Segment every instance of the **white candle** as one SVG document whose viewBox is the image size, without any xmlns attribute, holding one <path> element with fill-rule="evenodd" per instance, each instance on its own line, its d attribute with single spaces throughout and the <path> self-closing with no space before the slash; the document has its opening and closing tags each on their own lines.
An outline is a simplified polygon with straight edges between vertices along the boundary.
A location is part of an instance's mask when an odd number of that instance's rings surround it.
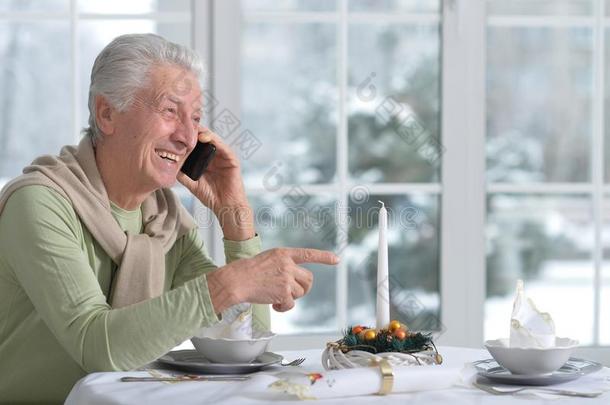
<svg viewBox="0 0 610 405">
<path fill-rule="evenodd" d="M 379 232 L 378 255 L 377 283 L 376 306 L 376 329 L 387 328 L 390 322 L 390 306 L 388 270 L 388 262 L 387 227 L 387 211 L 383 202 L 379 201 L 382 205 L 379 212 Z"/>
</svg>

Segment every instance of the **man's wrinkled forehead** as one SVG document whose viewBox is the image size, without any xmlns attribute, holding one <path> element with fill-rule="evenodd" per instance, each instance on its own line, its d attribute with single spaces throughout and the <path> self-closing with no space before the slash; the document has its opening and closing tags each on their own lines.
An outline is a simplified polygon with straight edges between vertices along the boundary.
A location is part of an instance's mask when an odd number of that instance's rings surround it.
<svg viewBox="0 0 610 405">
<path fill-rule="evenodd" d="M 152 70 L 150 78 L 150 84 L 149 88 L 150 94 L 155 101 L 160 101 L 166 98 L 176 102 L 189 103 L 193 108 L 197 109 L 201 108 L 202 102 L 202 94 L 201 87 L 194 74 L 182 69 L 168 69 L 159 68 Z"/>
</svg>

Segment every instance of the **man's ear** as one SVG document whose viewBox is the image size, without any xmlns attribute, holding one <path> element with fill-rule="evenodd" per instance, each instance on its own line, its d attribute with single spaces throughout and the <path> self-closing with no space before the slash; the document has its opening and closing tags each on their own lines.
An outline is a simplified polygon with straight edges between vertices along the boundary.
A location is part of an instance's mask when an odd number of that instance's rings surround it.
<svg viewBox="0 0 610 405">
<path fill-rule="evenodd" d="M 97 125 L 98 127 L 104 135 L 111 135 L 115 132 L 116 126 L 116 111 L 114 107 L 108 102 L 104 96 L 98 95 L 95 98 L 95 113 Z"/>
</svg>

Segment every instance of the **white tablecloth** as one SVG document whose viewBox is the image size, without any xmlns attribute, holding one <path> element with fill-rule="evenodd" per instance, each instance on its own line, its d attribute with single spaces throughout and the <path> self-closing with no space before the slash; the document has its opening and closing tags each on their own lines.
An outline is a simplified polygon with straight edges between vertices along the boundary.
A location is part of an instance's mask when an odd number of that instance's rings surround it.
<svg viewBox="0 0 610 405">
<path fill-rule="evenodd" d="M 298 400 L 289 396 L 267 390 L 267 386 L 277 379 L 272 374 L 279 371 L 286 371 L 287 367 L 275 366 L 255 375 L 251 380 L 243 382 L 183 382 L 179 383 L 147 382 L 126 383 L 119 380 L 124 376 L 149 376 L 148 372 L 119 372 L 93 373 L 83 378 L 75 385 L 66 401 L 66 405 L 74 405 L 145 404 L 149 405 L 164 404 L 179 404 L 183 405 L 198 404 L 266 404 L 270 402 L 281 404 L 296 404 Z M 401 394 L 393 394 L 388 398 L 378 396 L 354 397 L 324 400 L 319 403 L 350 404 L 378 403 L 390 400 L 411 405 L 420 404 L 459 404 L 496 405 L 521 403 L 534 404 L 546 404 L 550 403 L 587 405 L 610 404 L 610 391 L 596 398 L 574 398 L 554 396 L 550 399 L 529 395 L 495 396 L 476 389 L 458 387 L 444 390 Z M 466 363 L 490 357 L 486 350 L 446 347 L 440 347 L 439 351 L 443 355 L 444 363 L 440 367 L 460 366 Z M 288 351 L 278 352 L 288 360 L 304 356 L 308 359 L 298 368 L 313 372 L 323 370 L 320 362 L 321 350 L 307 350 L 305 351 Z M 610 369 L 604 368 L 600 373 L 610 377 Z"/>
</svg>

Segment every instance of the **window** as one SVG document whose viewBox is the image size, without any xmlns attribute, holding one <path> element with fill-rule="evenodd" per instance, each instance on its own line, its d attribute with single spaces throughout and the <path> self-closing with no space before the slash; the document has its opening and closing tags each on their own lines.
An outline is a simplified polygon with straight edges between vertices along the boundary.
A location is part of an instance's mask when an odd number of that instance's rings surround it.
<svg viewBox="0 0 610 405">
<path fill-rule="evenodd" d="M 206 92 L 206 120 L 242 158 L 244 178 L 265 246 L 307 246 L 336 251 L 344 258 L 336 269 L 310 265 L 317 279 L 311 293 L 286 314 L 273 314 L 274 329 L 281 334 L 335 333 L 351 323 L 374 323 L 378 199 L 384 201 L 390 210 L 390 269 L 393 318 L 441 333 L 440 343 L 480 347 L 482 340 L 506 335 L 516 278 L 525 278 L 526 287 L 541 308 L 553 313 L 559 333 L 580 339 L 584 345 L 610 345 L 610 163 L 609 116 L 610 80 L 605 76 L 610 58 L 610 2 L 606 0 L 311 0 L 206 0 L 154 1 L 14 0 L 0 3 L 0 85 L 0 183 L 12 177 L 36 155 L 57 151 L 62 144 L 74 143 L 87 119 L 86 101 L 90 69 L 97 52 L 115 36 L 129 32 L 155 31 L 174 41 L 195 47 L 209 63 L 210 82 Z M 184 202 L 195 211 L 211 254 L 219 264 L 223 259 L 220 230 L 204 209 L 179 188 Z"/>
<path fill-rule="evenodd" d="M 242 127 L 260 142 L 260 147 L 250 155 L 242 155 L 245 181 L 257 214 L 258 224 L 266 248 L 278 246 L 306 246 L 340 252 L 343 260 L 337 270 L 311 265 L 316 281 L 310 294 L 298 301 L 295 309 L 285 314 L 273 313 L 275 330 L 282 333 L 309 332 L 333 332 L 353 323 L 375 324 L 375 304 L 378 200 L 384 201 L 390 212 L 389 248 L 392 317 L 409 323 L 412 327 L 439 328 L 440 306 L 439 290 L 440 164 L 436 142 L 440 137 L 440 2 L 301 1 L 278 3 L 246 0 L 241 2 L 242 13 L 239 93 Z M 242 135 L 237 131 L 225 139 L 240 151 Z"/>
<path fill-rule="evenodd" d="M 559 335 L 576 337 L 584 345 L 610 343 L 604 308 L 608 308 L 607 284 L 600 283 L 605 275 L 604 248 L 608 243 L 608 229 L 604 222 L 606 180 L 605 162 L 609 159 L 604 143 L 607 124 L 604 85 L 607 68 L 606 55 L 607 22 L 604 1 L 543 1 L 510 3 L 493 0 L 488 2 L 487 33 L 487 142 L 487 288 L 485 334 L 487 338 L 499 336 L 508 329 L 507 318 L 511 313 L 516 278 L 525 278 L 527 289 L 540 307 L 552 313 Z"/>
<path fill-rule="evenodd" d="M 558 333 L 577 337 L 585 344 L 605 344 L 603 317 L 606 299 L 602 258 L 605 231 L 602 214 L 605 201 L 603 142 L 604 100 L 599 90 L 604 83 L 606 14 L 600 1 L 476 1 L 472 2 L 388 1 L 289 2 L 277 9 L 270 2 L 241 1 L 241 67 L 239 95 L 242 124 L 259 137 L 262 147 L 245 165 L 248 187 L 270 224 L 291 209 L 285 200 L 298 197 L 324 207 L 347 205 L 343 218 L 335 209 L 336 235 L 324 228 L 322 233 L 296 229 L 262 228 L 268 247 L 293 243 L 337 250 L 344 255 L 343 268 L 331 279 L 323 269 L 315 270 L 321 285 L 285 325 L 286 333 L 338 328 L 354 322 L 373 322 L 376 222 L 357 229 L 352 222 L 356 208 L 374 209 L 377 199 L 388 200 L 394 209 L 412 208 L 421 222 L 396 232 L 390 260 L 395 285 L 407 287 L 394 293 L 399 300 L 412 293 L 419 307 L 443 322 L 430 327 L 447 331 L 447 343 L 479 346 L 484 338 L 506 336 L 516 278 L 525 278 L 528 291 L 556 318 Z M 376 104 L 357 97 L 359 83 L 374 84 L 380 101 L 390 97 L 406 108 L 440 144 L 441 164 L 432 165 L 403 139 L 390 135 L 397 122 L 384 126 Z M 264 187 L 265 174 L 280 173 L 283 187 L 273 191 Z M 347 221 L 347 239 L 340 236 L 342 221 Z M 352 202 L 353 194 L 368 196 L 366 201 Z M 393 317 L 409 317 L 393 306 Z M 335 239 L 315 237 L 330 234 Z"/>
</svg>

